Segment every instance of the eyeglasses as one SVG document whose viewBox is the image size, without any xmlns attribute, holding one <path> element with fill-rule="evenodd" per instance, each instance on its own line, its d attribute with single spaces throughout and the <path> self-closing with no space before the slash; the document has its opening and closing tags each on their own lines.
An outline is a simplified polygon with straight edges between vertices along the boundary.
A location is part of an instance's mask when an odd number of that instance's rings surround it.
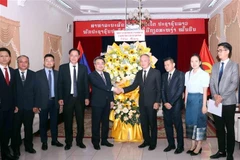
<svg viewBox="0 0 240 160">
<path fill-rule="evenodd" d="M 220 53 L 224 51 L 228 51 L 226 50 L 219 49 L 218 51 L 217 49 L 217 53 Z"/>
</svg>

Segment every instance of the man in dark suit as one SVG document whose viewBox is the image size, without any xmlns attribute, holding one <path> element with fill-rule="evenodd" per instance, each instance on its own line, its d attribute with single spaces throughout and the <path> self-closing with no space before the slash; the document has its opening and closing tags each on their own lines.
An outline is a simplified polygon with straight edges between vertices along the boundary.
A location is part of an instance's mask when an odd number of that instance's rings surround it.
<svg viewBox="0 0 240 160">
<path fill-rule="evenodd" d="M 66 142 L 65 150 L 69 150 L 72 146 L 73 136 L 72 125 L 73 127 L 73 113 L 75 113 L 76 120 L 77 124 L 77 134 L 76 141 L 77 145 L 81 148 L 87 148 L 83 143 L 84 129 L 84 117 L 85 105 L 89 105 L 89 94 L 88 75 L 86 66 L 78 63 L 79 57 L 80 59 L 80 54 L 79 50 L 75 49 L 71 49 L 69 52 L 70 63 L 65 64 L 61 65 L 59 69 L 58 84 L 58 100 L 60 106 L 63 106 L 63 110 L 65 130 L 65 137 L 66 135 L 65 144 Z"/>
<path fill-rule="evenodd" d="M 218 152 L 210 157 L 212 159 L 217 159 L 221 157 L 225 157 L 227 156 L 227 160 L 233 160 L 233 155 L 235 143 L 234 120 L 235 111 L 237 102 L 236 91 L 239 85 L 239 67 L 237 63 L 233 62 L 230 58 L 232 54 L 232 46 L 226 42 L 218 44 L 218 57 L 220 60 L 220 62 L 214 64 L 212 70 L 212 74 L 210 80 L 210 87 L 212 96 L 215 101 L 215 105 L 217 106 L 222 102 L 222 115 L 221 117 L 214 115 L 213 116 L 215 123 L 218 142 L 218 148 L 219 148 Z M 226 153 L 227 150 L 227 154 Z"/>
<path fill-rule="evenodd" d="M 0 138 L 1 158 L 4 159 L 8 159 L 12 160 L 15 159 L 10 153 L 8 146 L 9 141 L 11 133 L 12 125 L 14 110 L 14 85 L 15 73 L 14 71 L 9 65 L 11 59 L 11 55 L 10 51 L 6 48 L 0 48 Z"/>
<path fill-rule="evenodd" d="M 100 123 L 102 123 L 101 139 L 101 145 L 104 145 L 108 147 L 112 147 L 114 145 L 107 141 L 109 128 L 109 121 L 110 107 L 114 107 L 114 101 L 112 89 L 113 89 L 109 73 L 103 71 L 104 69 L 105 62 L 103 58 L 99 56 L 94 59 L 94 61 L 95 71 L 90 74 L 89 78 L 92 88 L 91 107 L 92 105 L 92 143 L 94 147 L 94 149 L 99 150 L 100 150 L 99 141 L 100 143 Z"/>
<path fill-rule="evenodd" d="M 59 105 L 57 99 L 57 89 L 58 71 L 57 71 L 53 69 L 54 65 L 54 56 L 51 54 L 46 54 L 44 57 L 44 69 L 40 70 L 36 72 L 36 76 L 38 87 L 36 100 L 37 106 L 40 112 L 39 114 L 40 116 L 40 133 L 42 145 L 42 150 L 47 150 L 48 148 L 47 139 L 48 115 L 50 115 L 50 125 L 52 140 L 51 144 L 54 146 L 60 147 L 64 146 L 57 140 L 58 132 L 58 123 Z"/>
<path fill-rule="evenodd" d="M 26 55 L 22 55 L 17 58 L 18 67 L 19 68 L 15 70 L 16 74 L 16 84 L 15 95 L 16 95 L 14 120 L 13 123 L 13 133 L 11 145 L 14 153 L 15 157 L 19 157 L 20 156 L 21 134 L 20 136 L 21 128 L 22 124 L 24 124 L 24 131 L 25 135 L 24 139 L 25 151 L 31 153 L 36 153 L 35 149 L 33 147 L 33 129 L 32 129 L 34 114 L 33 110 L 36 105 L 36 85 L 37 87 L 35 74 L 36 73 L 28 69 L 29 67 L 29 59 Z"/>
<path fill-rule="evenodd" d="M 163 109 L 164 123 L 168 144 L 167 148 L 164 149 L 164 152 L 167 152 L 173 149 L 175 149 L 173 126 L 174 124 L 177 134 L 177 148 L 174 153 L 177 154 L 182 153 L 184 149 L 183 131 L 181 110 L 182 110 L 183 105 L 183 101 L 182 97 L 184 90 L 184 85 L 185 77 L 184 73 L 179 71 L 175 68 L 175 64 L 173 59 L 169 57 L 164 60 L 164 66 L 166 71 L 167 71 L 162 77 L 162 97 Z"/>
<path fill-rule="evenodd" d="M 148 150 L 153 150 L 156 148 L 157 140 L 157 110 L 159 109 L 159 105 L 161 101 L 161 74 L 159 70 L 154 69 L 150 67 L 150 56 L 146 54 L 142 54 L 140 58 L 140 64 L 142 68 L 142 70 L 138 71 L 136 75 L 135 79 L 132 85 L 128 86 L 130 87 L 123 88 L 122 92 L 125 93 L 129 92 L 135 89 L 139 86 L 140 87 L 139 92 L 140 95 L 139 100 L 140 118 L 144 141 L 141 145 L 137 147 L 142 148 L 149 146 Z M 151 130 L 149 133 L 149 129 Z"/>
</svg>

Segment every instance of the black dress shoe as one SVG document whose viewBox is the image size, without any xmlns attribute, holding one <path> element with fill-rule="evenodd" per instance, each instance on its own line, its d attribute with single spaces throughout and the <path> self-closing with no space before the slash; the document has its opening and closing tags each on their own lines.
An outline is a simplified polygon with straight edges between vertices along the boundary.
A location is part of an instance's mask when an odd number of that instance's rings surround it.
<svg viewBox="0 0 240 160">
<path fill-rule="evenodd" d="M 115 146 L 107 141 L 106 142 L 102 142 L 101 145 L 103 146 L 112 147 Z"/>
<path fill-rule="evenodd" d="M 172 150 L 173 149 L 175 149 L 175 146 L 172 146 L 168 145 L 164 150 L 164 152 L 168 152 Z"/>
<path fill-rule="evenodd" d="M 196 148 L 192 150 L 189 149 L 186 153 L 188 154 L 191 154 Z"/>
<path fill-rule="evenodd" d="M 17 160 L 18 158 L 13 156 L 9 153 L 2 153 L 2 160 Z"/>
<path fill-rule="evenodd" d="M 36 152 L 36 150 L 32 148 L 26 148 L 25 151 L 29 153 L 35 154 Z"/>
<path fill-rule="evenodd" d="M 82 143 L 77 143 L 77 147 L 78 146 L 81 148 L 86 148 L 86 146 L 81 142 Z"/>
<path fill-rule="evenodd" d="M 41 149 L 45 151 L 46 150 L 48 149 L 48 144 L 46 143 L 42 143 L 42 145 Z"/>
<path fill-rule="evenodd" d="M 143 148 L 147 146 L 149 146 L 149 144 L 144 142 L 143 144 L 142 142 L 142 144 L 137 147 L 139 148 Z"/>
<path fill-rule="evenodd" d="M 177 148 L 174 153 L 175 154 L 179 154 L 183 152 L 184 150 L 184 148 L 180 147 L 182 148 Z"/>
<path fill-rule="evenodd" d="M 231 155 L 227 155 L 227 159 L 225 160 L 234 160 L 233 156 Z"/>
<path fill-rule="evenodd" d="M 195 153 L 194 151 L 189 155 L 194 156 L 195 156 L 199 154 L 201 154 L 202 150 L 202 148 L 198 151 L 200 152 Z"/>
<path fill-rule="evenodd" d="M 52 146 L 63 147 L 64 145 L 57 140 L 58 141 L 52 141 L 51 144 Z"/>
<path fill-rule="evenodd" d="M 20 149 L 19 148 L 17 149 L 13 149 L 13 154 L 16 159 L 20 159 L 19 158 L 21 154 L 20 153 Z"/>
<path fill-rule="evenodd" d="M 94 145 L 94 149 L 96 150 L 100 150 L 100 146 L 98 145 Z"/>
<path fill-rule="evenodd" d="M 67 150 L 71 149 L 72 145 L 68 144 L 66 144 L 64 148 L 66 150 Z"/>
<path fill-rule="evenodd" d="M 154 150 L 156 147 L 156 145 L 150 145 L 148 149 L 150 151 Z"/>
<path fill-rule="evenodd" d="M 222 157 L 226 157 L 226 153 L 225 152 L 221 153 L 218 151 L 217 153 L 209 157 L 212 159 L 217 159 Z"/>
</svg>

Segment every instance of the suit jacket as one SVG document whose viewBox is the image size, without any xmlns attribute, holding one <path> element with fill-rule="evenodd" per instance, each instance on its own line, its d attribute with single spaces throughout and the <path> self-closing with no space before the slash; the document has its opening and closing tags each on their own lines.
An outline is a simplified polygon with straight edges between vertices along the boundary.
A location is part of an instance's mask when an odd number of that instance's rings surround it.
<svg viewBox="0 0 240 160">
<path fill-rule="evenodd" d="M 15 70 L 16 76 L 16 89 L 15 94 L 16 98 L 16 102 L 15 106 L 16 106 L 21 110 L 32 110 L 35 106 L 36 108 L 36 99 L 37 89 L 36 76 L 35 72 L 32 72 L 34 71 L 28 69 L 27 72 L 26 78 L 23 86 L 21 78 L 21 76 L 18 69 Z"/>
<path fill-rule="evenodd" d="M 215 64 L 214 65 L 212 69 L 212 74 L 210 80 L 210 85 L 211 93 L 214 100 L 214 95 L 217 94 L 221 95 L 223 99 L 222 104 L 224 105 L 228 105 L 237 104 L 236 91 L 239 85 L 239 69 L 238 64 L 230 60 L 229 61 L 225 67 L 221 80 L 218 87 L 218 81 L 220 66 L 220 62 L 219 62 Z"/>
<path fill-rule="evenodd" d="M 112 86 L 110 77 L 109 73 L 105 72 L 103 72 L 106 80 L 107 85 L 105 85 L 105 83 L 102 78 L 100 74 L 96 71 L 93 71 L 89 76 L 89 80 L 91 84 L 92 88 L 92 92 L 91 103 L 92 106 L 97 106 L 102 107 L 106 106 L 107 99 L 110 101 L 108 102 L 114 101 L 113 94 L 113 92 L 111 90 Z"/>
<path fill-rule="evenodd" d="M 161 75 L 160 71 L 152 68 L 150 68 L 146 78 L 145 83 L 143 81 L 142 74 L 143 70 L 138 71 L 135 78 L 134 82 L 128 87 L 124 88 L 124 93 L 129 92 L 135 89 L 139 86 L 139 95 L 140 93 L 139 101 L 139 105 L 141 106 L 145 106 L 152 107 L 155 102 L 158 103 L 162 102 L 161 101 Z"/>
<path fill-rule="evenodd" d="M 14 69 L 13 69 L 9 67 L 10 75 L 10 82 L 8 86 L 7 83 L 6 83 L 4 75 L 0 69 L 0 110 L 5 111 L 7 111 L 11 109 L 14 110 L 14 95 L 15 79 L 15 73 Z"/>
<path fill-rule="evenodd" d="M 60 66 L 59 70 L 58 81 L 58 87 L 57 85 L 58 91 L 58 100 L 64 100 L 64 104 L 68 104 L 70 98 L 71 86 L 71 79 L 69 63 L 68 63 Z M 77 91 L 78 95 L 77 98 L 81 100 L 80 101 L 84 102 L 85 99 L 89 99 L 89 91 L 88 78 L 88 74 L 87 69 L 85 65 L 78 64 L 77 83 Z"/>
<path fill-rule="evenodd" d="M 37 86 L 38 87 L 37 91 L 36 104 L 38 108 L 46 109 L 48 105 L 49 97 L 49 88 L 48 79 L 46 74 L 45 69 L 43 69 L 36 72 Z M 58 71 L 54 70 L 53 71 L 54 84 L 55 102 L 55 107 L 58 108 L 59 108 L 57 94 L 57 89 L 58 75 Z"/>
<path fill-rule="evenodd" d="M 162 98 L 163 104 L 165 103 L 169 103 L 173 106 L 177 103 L 181 103 L 182 101 L 182 95 L 184 91 L 184 87 L 185 77 L 184 73 L 175 69 L 175 70 L 173 74 L 169 86 L 168 83 L 168 72 L 164 73 L 162 77 Z"/>
</svg>

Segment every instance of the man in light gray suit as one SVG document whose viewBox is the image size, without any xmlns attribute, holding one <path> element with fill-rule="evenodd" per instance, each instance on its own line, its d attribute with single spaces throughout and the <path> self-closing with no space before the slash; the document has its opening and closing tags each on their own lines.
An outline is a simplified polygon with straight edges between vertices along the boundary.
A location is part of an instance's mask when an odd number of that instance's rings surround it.
<svg viewBox="0 0 240 160">
<path fill-rule="evenodd" d="M 227 160 L 233 160 L 233 155 L 235 143 L 234 122 L 234 118 L 235 110 L 237 102 L 236 93 L 239 83 L 239 69 L 238 64 L 234 62 L 229 59 L 232 54 L 232 46 L 226 42 L 218 44 L 218 57 L 221 61 L 213 65 L 212 72 L 210 83 L 210 87 L 212 96 L 215 101 L 215 105 L 218 106 L 219 103 L 222 103 L 222 117 L 217 116 L 213 115 L 217 132 L 218 146 L 219 149 L 217 153 L 209 157 L 212 159 L 217 159 L 221 157 L 225 157 L 227 156 Z M 225 148 L 225 127 L 227 131 L 227 151 Z M 226 156 L 226 151 L 228 152 Z"/>
</svg>

